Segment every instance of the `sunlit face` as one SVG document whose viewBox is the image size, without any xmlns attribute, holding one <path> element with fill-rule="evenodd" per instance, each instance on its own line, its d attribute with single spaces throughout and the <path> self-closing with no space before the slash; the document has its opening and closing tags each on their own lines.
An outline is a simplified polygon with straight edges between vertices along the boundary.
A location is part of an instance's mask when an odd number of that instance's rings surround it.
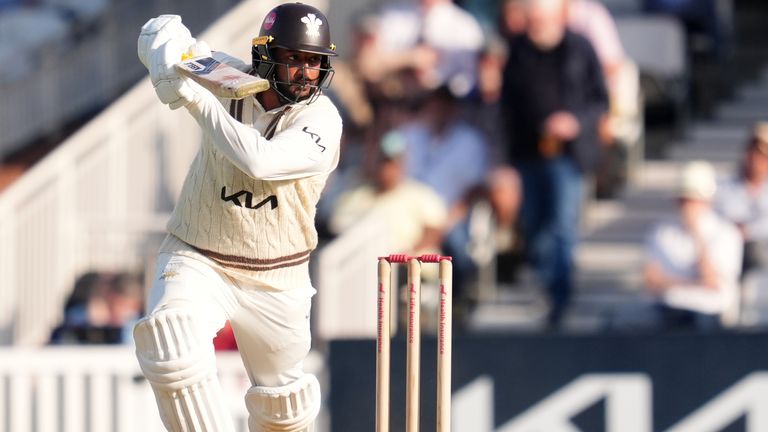
<svg viewBox="0 0 768 432">
<path fill-rule="evenodd" d="M 566 27 L 566 12 L 564 0 L 528 0 L 527 5 L 526 25 L 529 39 L 540 49 L 547 51 L 557 46 L 561 41 L 564 35 Z"/>
<path fill-rule="evenodd" d="M 280 90 L 288 95 L 294 96 L 300 99 L 310 96 L 313 92 L 313 86 L 317 86 L 319 81 L 323 56 L 319 54 L 280 48 L 275 48 L 274 53 L 274 61 L 278 64 L 276 72 L 277 81 L 281 82 L 280 86 Z"/>
</svg>

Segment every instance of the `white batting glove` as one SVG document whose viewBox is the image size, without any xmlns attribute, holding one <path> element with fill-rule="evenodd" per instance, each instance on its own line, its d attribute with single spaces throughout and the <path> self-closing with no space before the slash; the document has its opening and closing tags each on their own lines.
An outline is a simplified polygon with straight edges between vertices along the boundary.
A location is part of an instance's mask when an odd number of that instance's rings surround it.
<svg viewBox="0 0 768 432">
<path fill-rule="evenodd" d="M 149 58 L 149 67 L 150 77 L 158 97 L 162 103 L 168 104 L 171 109 L 177 109 L 195 101 L 204 89 L 198 84 L 191 80 L 179 75 L 173 66 L 184 58 L 199 56 L 203 55 L 210 56 L 211 52 L 206 42 L 197 42 L 189 47 L 184 47 L 187 41 L 181 41 L 174 38 L 166 42 L 157 49 L 152 51 Z"/>
<path fill-rule="evenodd" d="M 182 23 L 181 17 L 177 15 L 161 15 L 147 21 L 142 27 L 137 43 L 137 50 L 139 59 L 145 67 L 149 68 L 149 58 L 152 51 L 157 49 L 171 39 L 175 39 L 187 42 L 185 48 L 195 43 L 188 28 L 185 27 Z"/>
</svg>

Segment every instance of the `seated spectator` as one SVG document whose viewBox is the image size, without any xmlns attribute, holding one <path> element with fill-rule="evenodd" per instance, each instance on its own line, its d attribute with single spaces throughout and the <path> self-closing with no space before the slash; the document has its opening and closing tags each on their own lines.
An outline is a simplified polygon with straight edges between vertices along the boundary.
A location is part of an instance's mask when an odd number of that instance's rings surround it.
<svg viewBox="0 0 768 432">
<path fill-rule="evenodd" d="M 479 130 L 464 119 L 458 99 L 447 86 L 443 86 L 431 93 L 424 104 L 419 118 L 397 129 L 407 144 L 405 160 L 406 172 L 408 176 L 429 186 L 444 200 L 448 208 L 448 216 L 443 247 L 446 254 L 453 256 L 454 284 L 454 297 L 457 303 L 468 299 L 468 287 L 477 270 L 467 250 L 469 238 L 467 219 L 469 205 L 484 183 L 489 168 L 488 157 L 489 147 L 485 137 Z"/>
<path fill-rule="evenodd" d="M 133 324 L 140 316 L 142 311 L 142 284 L 134 277 L 127 274 L 116 275 L 91 272 L 83 276 L 78 280 L 72 293 L 66 304 L 63 323 L 53 331 L 50 342 L 54 344 L 117 344 L 130 342 Z"/>
<path fill-rule="evenodd" d="M 358 52 L 358 62 L 363 76 L 376 84 L 397 76 L 403 71 L 412 70 L 419 85 L 426 89 L 433 89 L 443 85 L 450 86 L 457 95 L 467 95 L 476 85 L 476 66 L 477 57 L 483 47 L 484 36 L 479 22 L 469 13 L 449 0 L 413 0 L 408 2 L 388 4 L 368 24 L 372 36 Z"/>
<path fill-rule="evenodd" d="M 476 128 L 464 121 L 459 100 L 447 87 L 441 87 L 430 94 L 420 112 L 421 116 L 397 129 L 406 143 L 405 163 L 407 175 L 432 187 L 443 199 L 452 211 L 458 211 L 457 206 L 461 206 L 464 199 L 473 188 L 483 184 L 489 168 L 488 147 L 484 137 Z M 452 214 L 460 220 L 461 215 Z"/>
<path fill-rule="evenodd" d="M 134 275 L 127 273 L 120 273 L 112 277 L 107 291 L 104 296 L 108 312 L 108 318 L 105 327 L 110 328 L 120 329 L 121 332 L 119 342 L 125 343 L 131 341 L 134 325 L 143 314 L 143 301 L 144 301 L 142 281 Z"/>
<path fill-rule="evenodd" d="M 745 149 L 741 168 L 739 172 L 723 181 L 719 186 L 715 201 L 715 208 L 724 217 L 737 225 L 744 239 L 743 270 L 744 274 L 755 268 L 768 269 L 768 122 L 758 122 L 755 126 Z"/>
<path fill-rule="evenodd" d="M 496 260 L 496 282 L 514 282 L 518 271 L 524 260 L 523 240 L 520 231 L 518 218 L 522 201 L 522 186 L 519 174 L 514 168 L 507 166 L 497 166 L 489 172 L 482 194 L 476 202 L 472 204 L 469 216 L 470 241 L 467 246 L 470 254 L 477 265 L 482 268 L 491 264 L 492 260 Z"/>
<path fill-rule="evenodd" d="M 86 342 L 78 330 L 91 324 L 104 322 L 107 315 L 105 302 L 102 297 L 95 294 L 106 281 L 102 276 L 95 272 L 89 272 L 80 277 L 76 282 L 73 290 L 64 306 L 64 315 L 62 324 L 53 330 L 50 340 L 51 344 L 74 343 L 81 343 Z"/>
<path fill-rule="evenodd" d="M 675 218 L 660 222 L 651 230 L 646 242 L 646 263 L 644 269 L 644 282 L 649 292 L 657 298 L 662 326 L 668 330 L 691 329 L 706 330 L 719 328 L 723 324 L 732 323 L 738 302 L 738 291 L 741 268 L 742 242 L 741 237 L 735 225 L 716 214 L 711 207 L 716 190 L 716 181 L 713 168 L 708 162 L 694 161 L 684 167 L 678 192 L 678 212 Z"/>
<path fill-rule="evenodd" d="M 383 212 L 391 230 L 392 248 L 399 253 L 405 253 L 416 255 L 423 253 L 439 253 L 447 215 L 446 204 L 430 187 L 406 177 L 404 169 L 404 154 L 406 150 L 406 144 L 402 136 L 396 132 L 390 132 L 381 139 L 375 171 L 372 180 L 341 194 L 336 203 L 329 224 L 331 231 L 338 235 L 349 228 L 371 211 Z"/>
</svg>

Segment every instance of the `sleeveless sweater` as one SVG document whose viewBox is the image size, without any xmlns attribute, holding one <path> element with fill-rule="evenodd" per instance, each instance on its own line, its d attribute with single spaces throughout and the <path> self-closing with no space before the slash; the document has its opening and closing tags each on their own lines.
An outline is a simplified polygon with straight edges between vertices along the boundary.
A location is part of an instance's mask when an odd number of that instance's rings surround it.
<svg viewBox="0 0 768 432">
<path fill-rule="evenodd" d="M 317 244 L 315 221 L 316 206 L 329 174 L 338 165 L 341 119 L 333 103 L 323 95 L 310 105 L 293 104 L 266 112 L 254 97 L 221 102 L 212 97 L 204 96 L 187 107 L 204 131 L 203 143 L 186 177 L 179 200 L 167 225 L 169 235 L 161 247 L 161 252 L 173 252 L 201 259 L 234 278 L 280 290 L 310 285 L 308 261 Z"/>
</svg>

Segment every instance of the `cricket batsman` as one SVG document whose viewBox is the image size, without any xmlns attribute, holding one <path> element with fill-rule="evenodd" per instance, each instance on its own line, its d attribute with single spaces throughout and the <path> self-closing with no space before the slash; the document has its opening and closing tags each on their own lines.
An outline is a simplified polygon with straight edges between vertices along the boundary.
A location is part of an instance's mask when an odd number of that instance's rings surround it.
<svg viewBox="0 0 768 432">
<path fill-rule="evenodd" d="M 149 73 L 159 100 L 173 109 L 184 108 L 204 130 L 202 145 L 189 171 L 178 202 L 167 225 L 168 234 L 160 248 L 146 315 L 134 328 L 137 360 L 153 389 L 163 423 L 169 431 L 229 432 L 235 429 L 218 380 L 212 338 L 230 320 L 251 385 L 245 396 L 250 431 L 312 432 L 321 401 L 318 378 L 303 371 L 302 363 L 310 350 L 310 301 L 315 292 L 310 280 L 308 262 L 317 242 L 314 211 L 325 182 L 338 163 L 342 120 L 335 106 L 323 93 L 333 74 L 329 58 L 336 55 L 325 14 L 313 7 L 299 3 L 285 3 L 267 13 L 252 49 L 252 65 L 228 57 L 225 61 L 270 81 L 270 89 L 241 100 L 221 100 L 189 79 L 177 75 L 173 66 L 185 55 L 212 55 L 204 43 L 195 41 L 178 16 L 166 15 L 151 19 L 142 27 L 138 42 L 138 54 Z"/>
</svg>

